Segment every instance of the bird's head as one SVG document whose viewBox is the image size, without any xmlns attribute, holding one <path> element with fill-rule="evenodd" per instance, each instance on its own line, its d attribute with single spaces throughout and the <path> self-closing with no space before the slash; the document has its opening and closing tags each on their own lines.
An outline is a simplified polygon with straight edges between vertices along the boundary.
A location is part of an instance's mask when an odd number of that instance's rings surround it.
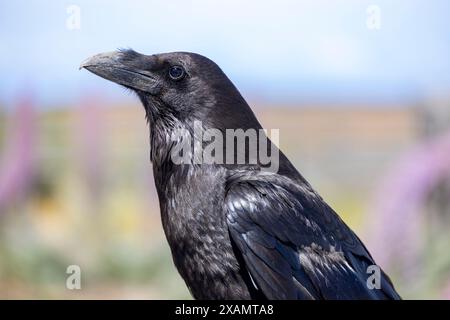
<svg viewBox="0 0 450 320">
<path fill-rule="evenodd" d="M 221 119 L 220 123 L 208 123 L 212 126 L 219 126 L 228 120 L 227 127 L 242 127 L 242 122 L 234 123 L 236 119 L 251 120 L 252 125 L 258 124 L 252 112 L 236 88 L 218 66 L 211 60 L 198 54 L 185 52 L 178 52 L 148 55 L 141 54 L 131 50 L 121 50 L 113 52 L 97 54 L 84 61 L 80 66 L 101 77 L 119 84 L 137 93 L 143 104 L 149 117 L 153 120 L 169 115 L 183 121 L 187 119 L 207 122 L 212 122 L 216 119 Z M 212 109 L 215 117 L 210 118 Z"/>
<path fill-rule="evenodd" d="M 206 146 L 210 142 L 203 140 L 203 135 L 198 133 L 196 124 L 201 123 L 201 130 L 213 130 L 214 135 L 221 134 L 221 138 L 226 137 L 228 132 L 235 130 L 241 137 L 239 145 L 228 147 L 228 141 L 220 146 L 221 139 L 216 138 L 215 148 L 224 152 L 213 152 L 212 163 L 225 163 L 221 155 L 226 155 L 227 165 L 241 165 L 236 159 L 242 159 L 244 164 L 256 164 L 260 155 L 259 148 L 260 139 L 251 142 L 257 149 L 250 146 L 250 138 L 246 136 L 248 129 L 254 130 L 255 134 L 262 134 L 263 139 L 267 139 L 258 120 L 238 90 L 218 66 L 211 60 L 198 54 L 185 52 L 178 52 L 149 55 L 140 54 L 132 50 L 121 50 L 113 52 L 97 54 L 86 60 L 80 66 L 101 77 L 119 84 L 135 92 L 143 103 L 150 124 L 151 158 L 154 163 L 162 164 L 174 150 L 179 150 L 173 146 L 185 146 L 179 141 L 189 141 L 186 136 L 193 139 L 192 145 Z M 278 149 L 271 144 L 271 158 L 278 159 Z M 182 155 L 195 153 L 196 148 L 190 148 Z M 196 162 L 197 154 L 187 159 Z M 278 169 L 278 161 L 270 161 L 275 164 Z M 263 150 L 267 149 L 267 145 L 262 145 Z M 228 159 L 235 159 L 231 164 Z M 232 155 L 228 158 L 228 150 Z M 229 140 L 235 142 L 234 137 Z M 255 149 L 257 153 L 250 153 Z"/>
</svg>

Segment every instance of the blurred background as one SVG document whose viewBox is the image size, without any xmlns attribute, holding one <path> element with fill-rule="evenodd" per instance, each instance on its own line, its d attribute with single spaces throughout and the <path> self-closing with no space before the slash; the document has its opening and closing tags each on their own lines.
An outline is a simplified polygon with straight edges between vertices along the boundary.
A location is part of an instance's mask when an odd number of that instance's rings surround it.
<svg viewBox="0 0 450 320">
<path fill-rule="evenodd" d="M 217 62 L 238 87 L 266 128 L 280 128 L 280 146 L 307 179 L 365 242 L 377 261 L 391 276 L 403 298 L 450 299 L 450 88 L 450 2 L 435 0 L 258 1 L 80 1 L 0 1 L 0 298 L 78 299 L 83 298 L 191 298 L 175 269 L 163 234 L 149 156 L 148 128 L 144 118 L 144 111 L 137 99 L 118 86 L 78 69 L 80 62 L 94 53 L 129 47 L 146 54 L 173 51 L 193 51 L 207 56 Z M 67 290 L 68 265 L 78 265 L 81 269 L 81 290 Z"/>
</svg>

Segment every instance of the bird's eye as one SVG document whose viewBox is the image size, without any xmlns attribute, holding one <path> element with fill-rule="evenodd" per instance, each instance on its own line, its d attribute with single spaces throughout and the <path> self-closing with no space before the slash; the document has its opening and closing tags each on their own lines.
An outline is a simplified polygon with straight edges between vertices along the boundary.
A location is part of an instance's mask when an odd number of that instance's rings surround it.
<svg viewBox="0 0 450 320">
<path fill-rule="evenodd" d="M 169 75 L 172 80 L 179 80 L 183 78 L 185 74 L 183 67 L 179 66 L 175 65 L 177 66 L 171 66 L 169 70 Z"/>
</svg>

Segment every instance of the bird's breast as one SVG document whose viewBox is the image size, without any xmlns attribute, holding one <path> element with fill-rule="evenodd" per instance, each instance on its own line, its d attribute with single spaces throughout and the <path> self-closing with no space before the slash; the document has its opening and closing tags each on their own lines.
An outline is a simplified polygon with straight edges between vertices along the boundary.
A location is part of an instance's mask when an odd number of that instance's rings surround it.
<svg viewBox="0 0 450 320">
<path fill-rule="evenodd" d="M 233 291 L 242 298 L 246 298 L 245 284 L 240 277 L 239 265 L 233 251 L 226 223 L 223 201 L 225 192 L 224 187 L 224 178 L 220 172 L 211 172 L 210 168 L 207 174 L 201 171 L 189 172 L 181 182 L 179 177 L 171 177 L 163 190 L 159 190 L 162 221 L 165 233 L 172 252 L 173 259 L 176 266 L 195 298 L 229 298 Z"/>
</svg>

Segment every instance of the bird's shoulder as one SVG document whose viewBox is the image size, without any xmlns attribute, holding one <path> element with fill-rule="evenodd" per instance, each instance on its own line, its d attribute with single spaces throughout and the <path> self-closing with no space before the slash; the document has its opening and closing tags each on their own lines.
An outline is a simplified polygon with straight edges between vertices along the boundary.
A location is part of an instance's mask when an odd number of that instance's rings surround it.
<svg viewBox="0 0 450 320">
<path fill-rule="evenodd" d="M 228 176 L 226 187 L 226 206 L 229 222 L 239 219 L 247 219 L 265 228 L 267 232 L 272 232 L 283 240 L 299 245 L 307 245 L 313 240 L 317 246 L 326 247 L 334 246 L 335 248 L 342 247 L 349 250 L 355 250 L 357 254 L 361 254 L 372 260 L 366 249 L 360 247 L 361 243 L 359 239 L 334 211 L 309 184 L 275 173 L 256 171 L 237 171 Z"/>
<path fill-rule="evenodd" d="M 366 267 L 375 263 L 360 240 L 353 232 L 307 183 L 291 179 L 285 176 L 267 172 L 237 171 L 229 175 L 226 186 L 225 209 L 230 235 L 243 258 L 246 267 L 256 287 L 270 299 L 315 299 L 326 298 L 337 299 L 341 298 L 348 299 L 358 298 L 367 299 L 380 297 L 385 298 L 385 293 L 366 290 Z M 389 292 L 393 290 L 387 276 L 383 281 Z"/>
</svg>

